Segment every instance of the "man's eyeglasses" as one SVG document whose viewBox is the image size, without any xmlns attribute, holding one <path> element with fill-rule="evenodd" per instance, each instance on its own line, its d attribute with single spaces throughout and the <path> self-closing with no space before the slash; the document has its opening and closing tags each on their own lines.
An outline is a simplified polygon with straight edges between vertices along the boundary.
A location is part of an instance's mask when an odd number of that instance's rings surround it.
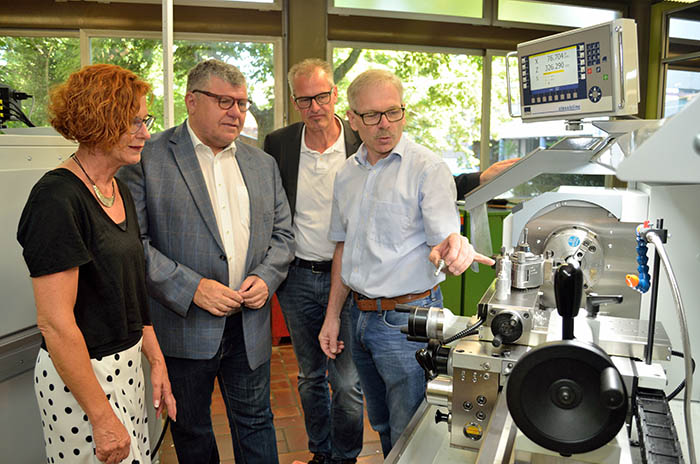
<svg viewBox="0 0 700 464">
<path fill-rule="evenodd" d="M 380 123 L 382 116 L 385 116 L 388 122 L 396 122 L 401 120 L 404 118 L 405 110 L 405 106 L 400 106 L 402 107 L 392 109 L 382 112 L 376 112 L 358 113 L 357 111 L 353 110 L 354 113 L 361 118 L 364 124 L 368 126 L 378 125 Z"/>
<path fill-rule="evenodd" d="M 131 125 L 129 130 L 131 134 L 135 134 L 140 131 L 142 125 L 146 127 L 146 129 L 150 131 L 155 121 L 155 116 L 149 114 L 143 119 L 139 117 L 135 117 Z"/>
<path fill-rule="evenodd" d="M 217 99 L 218 104 L 221 109 L 226 110 L 231 109 L 235 103 L 241 112 L 246 112 L 253 103 L 248 99 L 238 99 L 228 96 L 215 94 L 204 90 L 197 90 L 192 90 L 192 93 L 201 93 L 207 96 Z"/>
<path fill-rule="evenodd" d="M 313 96 L 309 96 L 295 97 L 294 101 L 300 109 L 305 109 L 310 107 L 312 103 L 312 100 L 315 100 L 318 105 L 325 105 L 330 102 L 333 89 L 326 92 L 323 92 Z"/>
</svg>

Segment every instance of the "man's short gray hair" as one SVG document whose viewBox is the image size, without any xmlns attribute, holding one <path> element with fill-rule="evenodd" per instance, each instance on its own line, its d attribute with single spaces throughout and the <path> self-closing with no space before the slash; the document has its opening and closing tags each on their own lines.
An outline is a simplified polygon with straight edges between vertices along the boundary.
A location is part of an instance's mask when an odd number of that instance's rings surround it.
<svg viewBox="0 0 700 464">
<path fill-rule="evenodd" d="M 347 89 L 347 97 L 351 109 L 356 109 L 357 99 L 360 93 L 368 87 L 383 83 L 391 84 L 395 87 L 399 94 L 400 99 L 403 101 L 403 87 L 399 78 L 393 73 L 387 70 L 379 69 L 370 69 L 362 73 L 355 78 Z"/>
<path fill-rule="evenodd" d="M 297 63 L 292 66 L 288 73 L 288 82 L 292 95 L 295 95 L 294 80 L 299 76 L 309 77 L 316 69 L 320 69 L 324 72 L 331 87 L 334 86 L 333 71 L 331 66 L 327 61 L 315 58 L 309 58 Z"/>
<path fill-rule="evenodd" d="M 208 84 L 212 76 L 214 76 L 227 82 L 234 87 L 241 86 L 246 86 L 246 81 L 244 76 L 236 66 L 224 62 L 216 59 L 210 59 L 199 63 L 189 71 L 187 79 L 187 93 L 197 89 L 204 90 L 203 88 Z"/>
</svg>

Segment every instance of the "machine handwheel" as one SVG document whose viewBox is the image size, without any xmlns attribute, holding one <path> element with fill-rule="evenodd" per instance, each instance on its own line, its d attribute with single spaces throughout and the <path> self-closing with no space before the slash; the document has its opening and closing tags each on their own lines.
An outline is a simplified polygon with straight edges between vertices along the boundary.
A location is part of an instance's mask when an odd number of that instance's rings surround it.
<svg viewBox="0 0 700 464">
<path fill-rule="evenodd" d="M 529 352 L 518 361 L 510 375 L 507 387 L 507 404 L 511 415 L 518 428 L 531 440 L 541 446 L 564 455 L 583 453 L 598 449 L 613 439 L 622 427 L 626 418 L 628 405 L 626 390 L 619 373 L 606 353 L 596 345 L 576 340 L 563 340 L 540 345 Z"/>
</svg>

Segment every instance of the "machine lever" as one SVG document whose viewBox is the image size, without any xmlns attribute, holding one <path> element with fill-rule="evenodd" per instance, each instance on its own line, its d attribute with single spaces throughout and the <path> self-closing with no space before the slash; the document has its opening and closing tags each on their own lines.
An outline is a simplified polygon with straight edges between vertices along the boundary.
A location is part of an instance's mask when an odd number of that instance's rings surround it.
<svg viewBox="0 0 700 464">
<path fill-rule="evenodd" d="M 608 367 L 601 372 L 600 381 L 601 402 L 603 406 L 611 410 L 615 410 L 621 407 L 627 399 L 626 397 L 626 393 L 623 387 L 621 378 L 619 373 L 615 367 Z"/>
<path fill-rule="evenodd" d="M 450 352 L 450 348 L 447 346 L 443 346 L 438 340 L 431 339 L 426 347 L 418 350 L 415 355 L 417 362 L 425 371 L 427 380 L 432 380 L 439 374 L 447 375 Z"/>
<path fill-rule="evenodd" d="M 432 380 L 437 376 L 436 367 L 433 361 L 433 356 L 430 347 L 420 349 L 416 351 L 415 356 L 418 363 L 423 369 L 425 372 L 426 380 Z"/>
<path fill-rule="evenodd" d="M 588 313 L 588 317 L 592 318 L 596 317 L 599 311 L 601 304 L 619 304 L 623 302 L 623 295 L 600 295 L 596 293 L 589 293 L 586 297 L 586 308 Z"/>
<path fill-rule="evenodd" d="M 492 341 L 492 345 L 497 348 L 501 346 L 503 342 L 502 337 L 499 333 L 498 335 L 495 335 Z"/>
<path fill-rule="evenodd" d="M 581 301 L 583 290 L 583 273 L 577 262 L 569 262 L 560 266 L 555 273 L 554 282 L 554 287 L 555 299 L 559 315 L 562 317 L 562 340 L 570 340 L 574 338 L 574 319 L 578 313 Z"/>
<path fill-rule="evenodd" d="M 445 413 L 439 410 L 436 410 L 435 417 L 435 423 L 437 424 L 441 422 L 444 422 L 449 423 L 449 419 L 450 415 L 449 413 Z"/>
</svg>

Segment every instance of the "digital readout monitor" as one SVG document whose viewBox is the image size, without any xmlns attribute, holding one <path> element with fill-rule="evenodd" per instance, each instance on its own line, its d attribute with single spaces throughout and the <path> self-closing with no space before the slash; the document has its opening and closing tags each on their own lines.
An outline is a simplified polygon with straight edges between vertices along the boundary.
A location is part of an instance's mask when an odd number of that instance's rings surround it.
<svg viewBox="0 0 700 464">
<path fill-rule="evenodd" d="M 531 90 L 535 92 L 542 89 L 560 88 L 567 87 L 578 87 L 579 79 L 579 71 L 577 59 L 577 48 L 576 45 L 535 55 L 529 56 L 529 62 L 531 81 Z"/>
<path fill-rule="evenodd" d="M 519 44 L 517 48 L 521 101 L 521 117 L 525 120 L 576 120 L 587 117 L 633 114 L 637 112 L 638 92 L 636 40 L 636 26 L 633 19 L 622 18 L 610 22 L 573 30 Z"/>
</svg>

